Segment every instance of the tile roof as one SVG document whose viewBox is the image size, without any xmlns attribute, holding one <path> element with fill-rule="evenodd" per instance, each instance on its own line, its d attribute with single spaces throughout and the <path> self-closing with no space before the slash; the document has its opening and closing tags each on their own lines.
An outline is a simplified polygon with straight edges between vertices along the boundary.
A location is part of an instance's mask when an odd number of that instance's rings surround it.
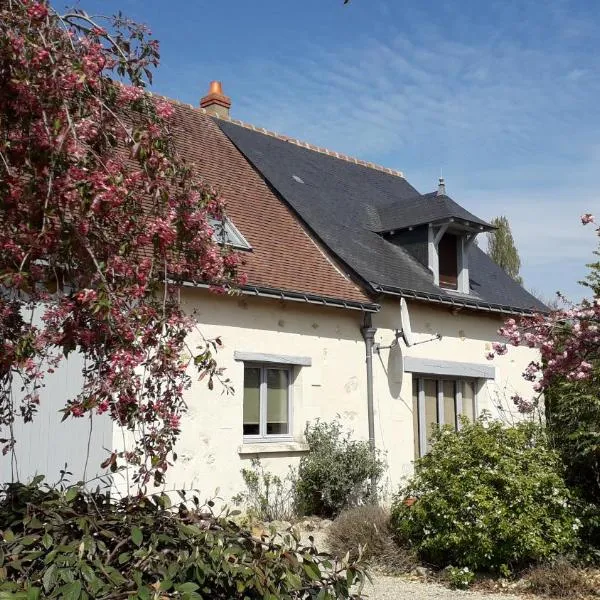
<svg viewBox="0 0 600 600">
<path fill-rule="evenodd" d="M 344 272 L 342 268 L 309 232 L 263 178 L 253 168 L 204 110 L 172 101 L 175 112 L 173 120 L 173 131 L 178 150 L 188 163 L 193 164 L 198 174 L 208 183 L 219 189 L 227 204 L 227 214 L 251 245 L 252 251 L 243 253 L 245 263 L 243 270 L 248 276 L 249 287 L 265 290 L 275 295 L 280 291 L 290 292 L 290 295 L 329 298 L 353 303 L 372 304 L 372 299 Z"/>
<path fill-rule="evenodd" d="M 430 206 L 422 203 L 433 195 L 422 195 L 399 174 L 356 161 L 314 148 L 230 119 L 216 119 L 216 123 L 254 167 L 292 208 L 298 216 L 334 255 L 377 292 L 407 295 L 442 303 L 511 312 L 528 312 L 534 310 L 546 310 L 545 306 L 512 279 L 475 245 L 471 247 L 469 256 L 471 292 L 467 297 L 449 292 L 435 285 L 430 271 L 403 248 L 379 235 L 382 218 L 394 216 L 396 227 L 410 221 L 409 212 L 403 209 L 403 203 L 420 205 L 416 222 L 427 222 L 453 214 L 483 226 L 490 226 L 445 196 L 441 197 Z M 408 220 L 396 219 L 399 213 Z"/>
</svg>

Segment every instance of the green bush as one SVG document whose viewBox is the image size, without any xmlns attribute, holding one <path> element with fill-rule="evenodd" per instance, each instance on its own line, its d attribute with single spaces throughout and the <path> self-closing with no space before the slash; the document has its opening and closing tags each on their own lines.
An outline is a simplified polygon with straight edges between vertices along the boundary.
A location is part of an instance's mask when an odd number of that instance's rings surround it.
<svg viewBox="0 0 600 600">
<path fill-rule="evenodd" d="M 0 546 L 0 596 L 26 600 L 41 598 L 61 598 L 72 600 L 129 598 L 142 600 L 176 598 L 184 600 L 201 599 L 258 599 L 351 598 L 349 587 L 365 577 L 362 569 L 355 563 L 343 564 L 317 552 L 315 548 L 302 546 L 292 533 L 275 542 L 268 538 L 258 539 L 226 518 L 217 518 L 198 510 L 199 501 L 193 496 L 188 503 L 184 492 L 180 506 L 171 507 L 168 496 L 134 497 L 113 504 L 105 494 L 85 492 L 75 486 L 62 492 L 41 486 L 36 479 L 32 485 L 10 484 L 5 487 L 0 498 L 0 521 L 2 528 Z"/>
<path fill-rule="evenodd" d="M 544 402 L 548 435 L 553 445 L 558 451 L 566 467 L 566 482 L 580 498 L 578 515 L 582 522 L 582 527 L 579 533 L 580 541 L 579 553 L 581 558 L 588 562 L 600 563 L 600 360 L 590 358 L 593 368 L 589 379 L 581 381 L 556 380 L 545 393 Z"/>
<path fill-rule="evenodd" d="M 551 558 L 569 551 L 574 547 L 578 522 L 572 515 L 569 493 L 562 477 L 561 464 L 555 452 L 549 449 L 543 430 L 529 422 L 511 427 L 483 418 L 473 423 L 463 422 L 461 431 L 456 432 L 447 427 L 434 432 L 432 449 L 427 455 L 415 462 L 415 474 L 395 499 L 392 510 L 392 526 L 399 540 L 411 544 L 423 560 L 440 567 L 449 565 L 501 572 Z M 403 501 L 407 497 L 416 497 L 416 502 L 408 508 Z"/>
<path fill-rule="evenodd" d="M 390 527 L 390 516 L 389 511 L 379 506 L 363 505 L 343 511 L 327 529 L 327 544 L 329 551 L 335 556 L 342 558 L 348 553 L 352 561 L 359 557 L 359 547 L 362 551 L 362 558 L 369 561 L 388 573 L 403 573 L 411 570 L 417 564 L 414 556 L 405 548 L 400 547 L 394 540 Z"/>
<path fill-rule="evenodd" d="M 296 490 L 296 497 L 299 514 L 316 515 L 329 518 L 334 517 L 347 508 L 374 501 L 373 493 L 377 480 L 382 476 L 385 467 L 377 452 L 373 451 L 367 441 L 355 441 L 350 439 L 350 433 L 344 431 L 339 418 L 329 423 L 318 420 L 313 425 L 308 424 L 304 434 L 311 450 L 300 460 Z"/>
</svg>

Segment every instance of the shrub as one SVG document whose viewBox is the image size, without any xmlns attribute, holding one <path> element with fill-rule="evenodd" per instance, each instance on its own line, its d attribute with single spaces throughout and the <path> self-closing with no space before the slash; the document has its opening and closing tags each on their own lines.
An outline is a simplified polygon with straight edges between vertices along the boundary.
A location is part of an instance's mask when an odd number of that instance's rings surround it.
<svg viewBox="0 0 600 600">
<path fill-rule="evenodd" d="M 263 521 L 290 520 L 294 518 L 295 514 L 294 506 L 295 502 L 295 476 L 292 469 L 284 479 L 265 470 L 259 459 L 253 459 L 251 463 L 252 469 L 243 468 L 241 472 L 247 489 L 233 497 L 234 504 L 245 507 L 249 517 Z"/>
<path fill-rule="evenodd" d="M 454 589 L 467 589 L 475 579 L 475 574 L 467 567 L 447 567 L 446 574 L 450 587 Z"/>
<path fill-rule="evenodd" d="M 312 514 L 329 518 L 334 517 L 347 508 L 375 500 L 373 491 L 376 483 L 384 471 L 384 464 L 377 452 L 372 450 L 368 442 L 351 440 L 349 431 L 345 433 L 339 419 L 329 423 L 318 421 L 306 427 L 305 436 L 311 450 L 300 460 L 296 490 L 298 510 L 302 514 L 308 515 Z"/>
<path fill-rule="evenodd" d="M 555 453 L 549 449 L 543 431 L 531 423 L 522 423 L 510 428 L 485 417 L 473 423 L 463 422 L 461 431 L 456 432 L 448 428 L 435 430 L 431 452 L 415 462 L 415 474 L 396 498 L 392 510 L 393 528 L 399 540 L 410 543 L 424 560 L 440 567 L 448 565 L 501 572 L 562 554 L 573 548 L 578 521 L 571 515 L 570 498 L 561 473 L 561 465 Z M 403 498 L 413 496 L 418 499 L 412 507 L 405 506 Z"/>
<path fill-rule="evenodd" d="M 388 572 L 399 573 L 408 571 L 415 566 L 415 560 L 413 555 L 394 541 L 390 527 L 390 518 L 389 511 L 381 507 L 370 505 L 366 505 L 345 510 L 332 522 L 327 531 L 327 545 L 333 555 L 342 558 L 348 553 L 351 560 L 356 560 L 359 555 L 359 546 L 362 550 L 362 558 L 371 562 Z"/>
<path fill-rule="evenodd" d="M 563 559 L 552 563 L 533 567 L 526 574 L 527 587 L 533 592 L 559 598 L 594 596 L 600 596 L 600 578 L 587 569 L 577 568 L 568 561 Z"/>
<path fill-rule="evenodd" d="M 365 576 L 357 563 L 343 564 L 317 552 L 315 548 L 302 546 L 294 535 L 284 535 L 277 544 L 268 538 L 258 539 L 229 520 L 201 513 L 197 498 L 186 499 L 177 507 L 171 508 L 168 496 L 134 497 L 113 504 L 106 495 L 86 492 L 74 486 L 64 492 L 42 487 L 36 479 L 32 485 L 12 484 L 5 486 L 0 502 L 0 521 L 3 529 L 0 544 L 0 596 L 33 599 L 42 597 L 71 599 L 134 598 L 142 600 L 154 598 L 211 599 L 257 599 L 350 598 L 349 587 Z"/>
</svg>

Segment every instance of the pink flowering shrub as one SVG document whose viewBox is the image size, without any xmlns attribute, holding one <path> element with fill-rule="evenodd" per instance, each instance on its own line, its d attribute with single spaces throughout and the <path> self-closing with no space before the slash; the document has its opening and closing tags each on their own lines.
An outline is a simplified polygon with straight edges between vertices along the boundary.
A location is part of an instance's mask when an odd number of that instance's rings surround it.
<svg viewBox="0 0 600 600">
<path fill-rule="evenodd" d="M 593 297 L 562 309 L 553 310 L 547 314 L 540 313 L 518 319 L 510 318 L 498 332 L 506 338 L 509 345 L 516 346 L 525 346 L 538 349 L 540 353 L 540 360 L 532 361 L 524 371 L 523 378 L 533 383 L 533 389 L 538 395 L 530 400 L 516 396 L 512 399 L 522 411 L 526 412 L 538 405 L 539 395 L 559 379 L 574 382 L 590 379 L 593 369 L 592 359 L 600 357 L 600 280 L 593 270 L 587 285 L 593 292 Z M 493 352 L 488 353 L 487 358 L 491 360 L 497 355 L 507 354 L 507 344 L 493 343 Z M 590 213 L 582 215 L 581 220 L 584 225 L 594 223 L 594 218 Z M 600 227 L 595 231 L 600 235 Z M 593 268 L 597 265 L 589 265 Z"/>
<path fill-rule="evenodd" d="M 34 419 L 44 375 L 72 352 L 80 352 L 86 360 L 83 391 L 65 401 L 64 418 L 80 418 L 90 413 L 107 413 L 119 425 L 133 432 L 137 444 L 127 452 L 113 453 L 105 464 L 114 470 L 124 462 L 135 466 L 139 485 L 162 482 L 185 410 L 184 391 L 190 384 L 192 368 L 211 382 L 221 375 L 212 353 L 220 342 L 208 340 L 202 348 L 189 348 L 185 340 L 194 320 L 183 312 L 178 298 L 182 282 L 207 284 L 219 292 L 237 281 L 238 256 L 215 243 L 208 218 L 222 218 L 225 205 L 215 190 L 203 184 L 177 156 L 171 134 L 172 105 L 149 96 L 144 87 L 159 59 L 158 45 L 146 29 L 118 16 L 100 26 L 79 9 L 61 16 L 44 0 L 12 0 L 0 4 L 0 222 L 0 435 L 5 454 L 15 442 L 11 433 L 14 418 Z M 35 307 L 41 319 L 33 321 L 28 312 Z M 13 398 L 15 386 L 24 388 L 21 397 Z"/>
<path fill-rule="evenodd" d="M 581 557 L 600 563 L 600 290 L 600 260 L 588 265 L 591 270 L 583 283 L 590 291 L 592 297 L 563 309 L 518 320 L 510 319 L 500 331 L 512 346 L 524 345 L 540 350 L 540 360 L 529 363 L 523 374 L 524 378 L 532 383 L 537 394 L 531 398 L 514 397 L 514 402 L 522 412 L 533 412 L 539 405 L 543 394 L 543 408 L 548 435 L 553 445 L 558 451 L 566 468 L 566 481 L 579 497 L 578 510 L 582 523 L 579 533 Z M 594 224 L 594 217 L 588 213 L 580 217 L 583 225 Z M 496 355 L 505 352 L 506 346 L 501 349 L 494 348 Z M 600 227 L 595 231 L 600 235 Z"/>
</svg>

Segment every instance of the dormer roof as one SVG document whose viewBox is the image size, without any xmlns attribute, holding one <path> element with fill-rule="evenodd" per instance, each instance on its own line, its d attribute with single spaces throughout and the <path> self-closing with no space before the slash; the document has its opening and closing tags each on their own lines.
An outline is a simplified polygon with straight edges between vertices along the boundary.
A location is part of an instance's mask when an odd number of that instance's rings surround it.
<svg viewBox="0 0 600 600">
<path fill-rule="evenodd" d="M 392 231 L 398 231 L 421 225 L 430 224 L 434 225 L 452 222 L 466 231 L 480 232 L 494 230 L 493 226 L 473 214 L 459 205 L 450 196 L 433 192 L 397 201 L 389 205 L 381 207 L 378 211 L 378 223 L 373 230 L 379 233 L 384 233 Z"/>
</svg>

